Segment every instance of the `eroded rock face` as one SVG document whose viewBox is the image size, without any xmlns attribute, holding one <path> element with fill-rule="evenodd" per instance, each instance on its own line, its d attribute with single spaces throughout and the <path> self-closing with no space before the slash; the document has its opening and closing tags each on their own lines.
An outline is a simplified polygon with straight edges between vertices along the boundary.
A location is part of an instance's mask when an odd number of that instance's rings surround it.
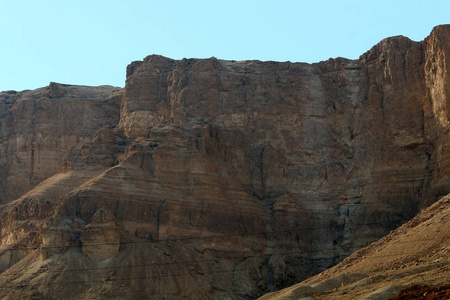
<svg viewBox="0 0 450 300">
<path fill-rule="evenodd" d="M 6 247 L 20 243 L 48 251 L 41 259 L 52 259 L 55 265 L 75 259 L 89 269 L 96 268 L 98 261 L 111 258 L 101 265 L 105 274 L 86 272 L 78 289 L 78 295 L 126 297 L 254 298 L 265 292 L 291 284 L 329 267 L 413 217 L 418 211 L 449 191 L 449 82 L 448 78 L 450 26 L 436 27 L 425 41 L 418 43 L 401 36 L 383 40 L 358 60 L 334 59 L 314 64 L 249 61 L 234 62 L 215 59 L 185 59 L 177 61 L 159 56 L 151 56 L 128 65 L 126 87 L 119 91 L 105 87 L 83 89 L 55 84 L 39 90 L 19 93 L 7 92 L 0 95 L 3 140 L 0 152 L 0 172 L 5 175 L 0 182 L 5 212 L 2 219 L 2 244 Z M 56 189 L 51 176 L 61 171 L 54 182 L 65 182 L 61 176 L 65 172 L 75 184 Z M 92 288 L 100 281 L 123 281 L 123 288 Z M 19 267 L 27 253 L 23 253 L 12 262 L 0 255 L 4 270 L 14 263 Z M 70 270 L 62 268 L 58 280 L 70 280 Z M 17 201 L 11 201 L 47 177 L 49 178 Z M 27 178 L 19 188 L 14 185 L 22 173 Z M 59 287 L 54 287 L 45 296 L 57 295 Z M 18 162 L 27 167 L 18 171 Z M 83 115 L 74 113 L 81 106 Z M 52 200 L 43 208 L 47 197 Z M 21 233 L 11 235 L 7 230 Z"/>
<path fill-rule="evenodd" d="M 408 287 L 416 285 L 417 280 L 423 285 L 428 285 L 436 287 L 446 286 L 450 280 L 450 242 L 448 237 L 450 233 L 450 195 L 446 195 L 429 207 L 423 210 L 411 220 L 377 241 L 356 252 L 337 265 L 294 286 L 262 296 L 259 300 L 313 299 L 400 299 L 393 297 L 400 291 Z M 413 295 L 401 297 L 405 299 L 418 299 Z M 436 298 L 449 298 L 442 294 Z M 426 294 L 424 290 L 420 295 Z"/>
<path fill-rule="evenodd" d="M 81 236 L 82 250 L 85 255 L 97 261 L 101 261 L 114 256 L 119 252 L 120 244 L 120 236 L 116 224 L 116 217 L 107 209 L 101 208 L 96 211 L 92 218 L 91 223 L 87 225 L 83 231 Z"/>
<path fill-rule="evenodd" d="M 82 147 L 90 143 L 97 131 L 104 128 L 111 128 L 117 124 L 120 95 L 113 93 L 119 89 L 110 86 L 96 87 L 72 86 L 52 83 L 47 87 L 32 91 L 14 92 L 5 92 L 0 94 L 0 126 L 1 130 L 0 139 L 0 203 L 6 203 L 16 199 L 44 180 L 61 171 L 68 156 L 79 154 Z"/>
</svg>

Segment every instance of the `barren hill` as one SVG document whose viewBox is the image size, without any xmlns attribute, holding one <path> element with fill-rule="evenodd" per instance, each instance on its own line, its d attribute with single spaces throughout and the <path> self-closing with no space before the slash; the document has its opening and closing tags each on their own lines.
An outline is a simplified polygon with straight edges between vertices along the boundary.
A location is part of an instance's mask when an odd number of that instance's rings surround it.
<svg viewBox="0 0 450 300">
<path fill-rule="evenodd" d="M 52 83 L 47 87 L 31 91 L 0 93 L 0 293 L 4 298 L 89 299 L 113 298 L 118 299 L 142 298 L 249 299 L 296 283 L 330 267 L 414 217 L 421 210 L 450 192 L 450 79 L 450 25 L 437 26 L 423 42 L 415 42 L 401 36 L 385 39 L 357 60 L 338 58 L 314 64 L 249 61 L 225 61 L 214 58 L 174 60 L 154 55 L 128 65 L 126 88 L 76 86 Z"/>
</svg>

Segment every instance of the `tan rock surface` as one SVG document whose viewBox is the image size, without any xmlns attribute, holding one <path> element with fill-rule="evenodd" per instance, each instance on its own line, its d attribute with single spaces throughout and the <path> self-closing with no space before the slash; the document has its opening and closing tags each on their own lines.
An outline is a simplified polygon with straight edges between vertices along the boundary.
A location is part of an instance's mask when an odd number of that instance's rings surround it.
<svg viewBox="0 0 450 300">
<path fill-rule="evenodd" d="M 119 253 L 120 243 L 120 235 L 116 225 L 116 217 L 108 209 L 100 208 L 95 213 L 93 216 L 90 224 L 86 225 L 85 229 L 82 231 L 80 239 L 82 244 L 82 253 L 94 260 L 102 261 Z"/>
<path fill-rule="evenodd" d="M 185 298 L 248 299 L 290 285 L 328 268 L 412 218 L 420 210 L 450 192 L 448 116 L 449 92 L 448 67 L 450 26 L 439 26 L 421 43 L 403 37 L 385 39 L 357 60 L 339 58 L 313 64 L 207 59 L 185 59 L 178 61 L 154 55 L 128 65 L 126 86 L 123 90 L 107 87 L 90 88 L 55 84 L 33 91 L 1 93 L 0 196 L 1 247 L 0 252 L 2 296 L 57 298 L 63 296 L 77 298 Z"/>
<path fill-rule="evenodd" d="M 77 155 L 80 151 L 82 146 L 90 143 L 97 131 L 103 128 L 111 128 L 117 124 L 120 97 L 113 93 L 119 89 L 108 86 L 96 87 L 74 86 L 52 83 L 47 87 L 31 91 L 0 93 L 0 126 L 1 130 L 0 143 L 0 203 L 6 203 L 16 199 L 44 180 L 58 173 L 64 165 L 66 158 L 70 155 Z"/>
</svg>

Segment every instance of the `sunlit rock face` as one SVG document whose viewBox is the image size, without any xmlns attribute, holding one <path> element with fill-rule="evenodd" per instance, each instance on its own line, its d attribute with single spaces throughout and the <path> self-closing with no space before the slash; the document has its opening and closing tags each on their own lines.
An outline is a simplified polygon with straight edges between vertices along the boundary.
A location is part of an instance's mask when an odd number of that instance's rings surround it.
<svg viewBox="0 0 450 300">
<path fill-rule="evenodd" d="M 338 58 L 315 64 L 219 60 L 215 58 L 174 60 L 154 55 L 128 65 L 125 89 L 109 87 L 80 87 L 55 84 L 33 91 L 0 93 L 0 163 L 1 239 L 0 266 L 6 275 L 13 268 L 27 270 L 31 263 L 45 265 L 39 276 L 23 279 L 31 290 L 6 289 L 2 294 L 14 296 L 33 291 L 47 297 L 58 297 L 75 278 L 78 284 L 69 297 L 126 297 L 254 298 L 268 291 L 289 285 L 331 266 L 353 252 L 387 233 L 413 216 L 440 196 L 449 193 L 449 60 L 450 26 L 439 26 L 421 43 L 403 37 L 385 39 L 357 60 Z M 59 271 L 50 289 L 45 282 L 52 268 Z M 13 285 L 15 272 L 0 280 L 2 284 Z"/>
</svg>

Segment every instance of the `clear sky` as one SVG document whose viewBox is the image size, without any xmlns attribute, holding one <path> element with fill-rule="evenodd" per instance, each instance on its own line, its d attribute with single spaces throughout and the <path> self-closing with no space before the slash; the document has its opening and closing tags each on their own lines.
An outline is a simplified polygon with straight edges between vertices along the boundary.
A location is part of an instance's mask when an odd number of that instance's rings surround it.
<svg viewBox="0 0 450 300">
<path fill-rule="evenodd" d="M 189 58 L 208 58 L 214 56 L 220 59 L 237 60 L 246 60 L 250 59 L 301 62 L 316 62 L 339 56 L 356 59 L 385 37 L 403 35 L 417 41 L 423 40 L 436 25 L 450 23 L 450 0 L 243 0 L 156 0 L 0 0 L 0 91 L 32 89 L 48 85 L 50 81 L 83 85 L 107 85 L 124 86 L 126 66 L 132 61 L 139 60 L 150 54 L 158 54 L 176 59 Z"/>
</svg>

